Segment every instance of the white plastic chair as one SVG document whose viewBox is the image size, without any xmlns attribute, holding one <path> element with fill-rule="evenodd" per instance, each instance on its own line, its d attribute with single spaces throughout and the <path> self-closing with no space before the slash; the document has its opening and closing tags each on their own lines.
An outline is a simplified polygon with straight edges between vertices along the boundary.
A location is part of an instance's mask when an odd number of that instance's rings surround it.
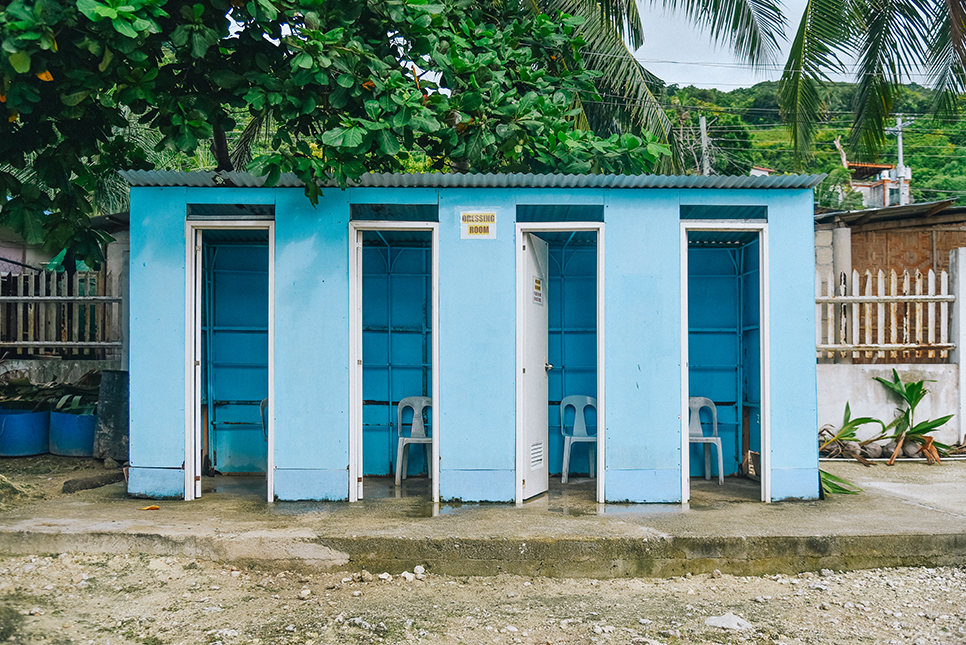
<svg viewBox="0 0 966 645">
<path fill-rule="evenodd" d="M 585 408 L 591 406 L 596 410 L 596 399 L 585 395 L 572 395 L 564 398 L 560 403 L 560 430 L 564 440 L 561 482 L 567 484 L 569 477 L 569 469 L 572 444 L 576 442 L 589 442 L 589 474 L 591 478 L 595 478 L 596 452 L 597 435 L 588 435 L 585 417 Z M 566 408 L 573 407 L 575 411 L 573 428 L 569 434 L 564 423 Z"/>
<path fill-rule="evenodd" d="M 721 440 L 718 436 L 716 408 L 713 402 L 705 397 L 689 397 L 689 443 L 695 443 L 704 444 L 705 464 L 705 480 L 711 480 L 711 448 L 713 443 L 717 450 L 719 485 L 723 485 L 723 461 Z M 703 430 L 700 418 L 700 410 L 705 407 L 711 409 L 712 423 L 712 436 L 705 436 Z"/>
<path fill-rule="evenodd" d="M 423 419 L 423 409 L 432 407 L 431 397 L 422 396 L 412 396 L 401 399 L 397 408 L 397 429 L 398 443 L 396 463 L 396 485 L 400 487 L 402 479 L 406 479 L 408 463 L 408 445 L 413 444 L 425 444 L 428 476 L 432 479 L 432 438 L 427 436 Z M 408 436 L 403 435 L 403 412 L 407 407 L 413 409 L 413 418 L 410 432 Z"/>
</svg>

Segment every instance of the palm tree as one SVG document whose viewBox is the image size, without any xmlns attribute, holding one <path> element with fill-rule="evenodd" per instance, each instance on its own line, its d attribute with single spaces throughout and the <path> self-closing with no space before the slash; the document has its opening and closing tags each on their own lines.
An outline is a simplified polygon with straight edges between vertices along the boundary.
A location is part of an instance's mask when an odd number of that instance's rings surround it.
<svg viewBox="0 0 966 645">
<path fill-rule="evenodd" d="M 846 72 L 844 60 L 858 59 L 855 73 L 858 89 L 849 140 L 852 151 L 861 150 L 873 158 L 885 142 L 885 127 L 900 84 L 916 73 L 925 71 L 939 95 L 934 109 L 946 116 L 955 111 L 956 97 L 966 91 L 966 0 L 809 0 L 798 28 L 779 88 L 779 98 L 783 118 L 789 126 L 799 164 L 808 153 L 819 123 L 822 109 L 821 84 L 829 79 L 829 74 Z"/>
<path fill-rule="evenodd" d="M 587 67 L 603 73 L 596 86 L 603 99 L 600 103 L 584 103 L 584 108 L 589 128 L 599 132 L 617 128 L 647 130 L 673 146 L 676 141 L 672 123 L 663 108 L 660 94 L 665 83 L 643 67 L 631 53 L 642 45 L 645 35 L 636 0 L 525 0 L 524 4 L 533 10 L 551 14 L 560 11 L 585 18 L 579 32 L 588 43 L 584 59 Z M 729 45 L 738 56 L 755 66 L 764 65 L 774 60 L 778 52 L 784 18 L 778 3 L 771 0 L 652 0 L 652 6 L 663 3 L 664 8 L 683 12 L 697 27 L 709 29 L 713 41 Z M 668 160 L 675 165 L 668 170 L 680 170 L 680 156 L 676 154 Z"/>
</svg>

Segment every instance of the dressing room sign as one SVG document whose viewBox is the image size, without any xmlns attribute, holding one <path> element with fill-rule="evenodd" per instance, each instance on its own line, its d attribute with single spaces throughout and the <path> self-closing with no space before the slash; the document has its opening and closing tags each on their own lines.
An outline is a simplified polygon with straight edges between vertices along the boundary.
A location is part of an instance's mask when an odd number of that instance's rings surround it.
<svg viewBox="0 0 966 645">
<path fill-rule="evenodd" d="M 458 212 L 460 218 L 461 234 L 461 239 L 496 239 L 497 211 L 493 210 L 485 211 L 481 210 L 467 211 L 462 210 Z"/>
</svg>

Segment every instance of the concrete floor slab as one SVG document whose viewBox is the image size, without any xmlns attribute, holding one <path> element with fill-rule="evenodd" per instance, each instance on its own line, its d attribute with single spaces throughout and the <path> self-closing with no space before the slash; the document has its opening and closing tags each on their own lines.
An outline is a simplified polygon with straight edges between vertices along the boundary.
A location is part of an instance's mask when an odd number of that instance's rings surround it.
<svg viewBox="0 0 966 645">
<path fill-rule="evenodd" d="M 204 482 L 207 493 L 197 502 L 157 501 L 158 510 L 138 510 L 154 503 L 128 497 L 121 483 L 16 508 L 0 514 L 0 554 L 127 551 L 161 555 L 183 555 L 267 566 L 399 572 L 421 564 L 438 573 L 477 575 L 505 573 L 575 577 L 666 576 L 719 571 L 740 575 L 911 565 L 966 565 L 966 462 L 948 462 L 936 467 L 914 462 L 868 468 L 855 463 L 823 463 L 822 467 L 864 488 L 861 495 L 837 495 L 823 501 L 790 501 L 768 504 L 758 503 L 758 483 L 727 477 L 725 485 L 693 479 L 690 505 L 597 505 L 593 499 L 596 482 L 585 478 L 564 486 L 554 481 L 548 494 L 519 506 L 496 504 L 431 504 L 425 478 L 408 479 L 398 490 L 390 479 L 367 478 L 365 499 L 359 503 L 309 502 L 264 502 L 264 478 Z"/>
</svg>

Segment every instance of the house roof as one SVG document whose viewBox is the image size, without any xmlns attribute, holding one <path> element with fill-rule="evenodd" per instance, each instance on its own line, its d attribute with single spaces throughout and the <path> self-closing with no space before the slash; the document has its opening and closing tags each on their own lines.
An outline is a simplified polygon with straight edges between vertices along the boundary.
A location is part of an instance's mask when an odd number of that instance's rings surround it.
<svg viewBox="0 0 966 645">
<path fill-rule="evenodd" d="M 848 162 L 848 168 L 852 173 L 853 180 L 865 180 L 876 176 L 883 171 L 895 168 L 895 166 L 890 164 L 860 163 L 861 162 Z"/>
<path fill-rule="evenodd" d="M 809 189 L 821 182 L 825 175 L 726 176 L 605 175 L 526 174 L 522 173 L 494 174 L 450 174 L 436 173 L 414 174 L 369 173 L 350 185 L 359 187 L 494 188 L 616 188 L 639 189 Z M 162 187 L 175 186 L 198 187 L 263 187 L 265 178 L 241 172 L 217 172 L 208 171 L 186 172 L 133 170 L 120 172 L 121 176 L 133 187 Z M 293 174 L 287 173 L 281 176 L 275 187 L 302 187 L 304 183 Z M 336 183 L 329 181 L 322 185 L 334 187 Z"/>
<path fill-rule="evenodd" d="M 815 215 L 816 229 L 843 227 L 848 227 L 857 232 L 918 228 L 947 224 L 954 224 L 966 222 L 966 207 L 954 207 L 955 200 L 938 201 L 860 210 L 823 213 Z"/>
</svg>

